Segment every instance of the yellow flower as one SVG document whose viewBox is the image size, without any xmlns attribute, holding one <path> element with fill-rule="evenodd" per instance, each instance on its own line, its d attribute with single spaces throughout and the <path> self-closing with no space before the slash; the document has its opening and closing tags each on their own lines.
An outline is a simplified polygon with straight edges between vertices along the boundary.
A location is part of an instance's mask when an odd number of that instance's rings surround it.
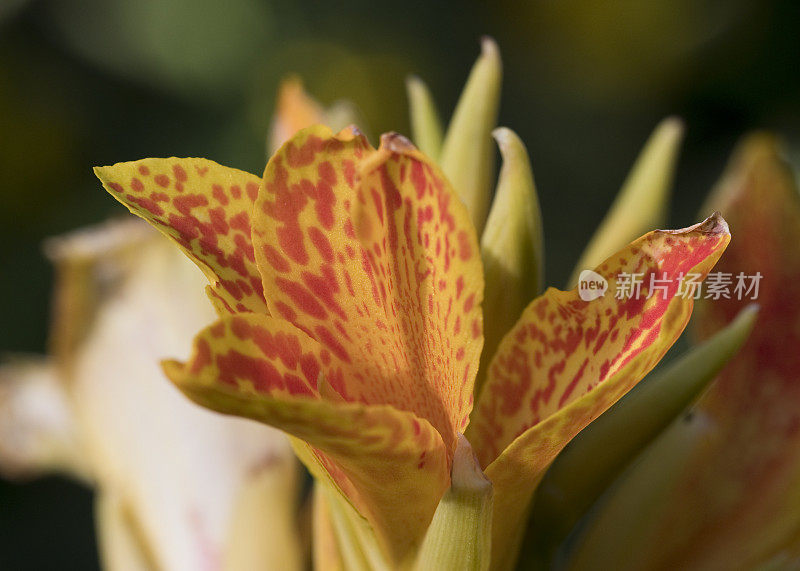
<svg viewBox="0 0 800 571">
<path fill-rule="evenodd" d="M 531 497 L 546 468 L 571 438 L 630 389 L 654 366 L 686 326 L 693 300 L 675 295 L 685 275 L 708 273 L 731 238 L 718 214 L 688 229 L 647 233 L 598 265 L 595 271 L 607 281 L 610 294 L 587 302 L 576 291 L 549 290 L 534 299 L 529 295 L 481 366 L 484 326 L 497 316 L 484 311 L 484 256 L 498 252 L 501 261 L 526 261 L 537 237 L 532 182 L 523 145 L 508 129 L 496 133 L 506 162 L 483 243 L 477 239 L 489 206 L 490 147 L 500 75 L 497 48 L 488 39 L 443 143 L 438 165 L 397 133 L 384 134 L 377 150 L 353 127 L 335 134 L 322 125 L 303 129 L 279 148 L 259 177 L 202 159 L 147 159 L 94 169 L 110 194 L 173 240 L 203 271 L 211 283 L 207 290 L 220 318 L 197 335 L 190 360 L 164 362 L 165 373 L 191 399 L 214 410 L 255 419 L 292 434 L 296 452 L 319 482 L 332 520 L 346 520 L 353 507 L 368 525 L 349 519 L 359 555 L 349 554 L 339 545 L 343 562 L 362 559 L 361 566 L 409 566 L 432 557 L 426 532 L 448 535 L 438 520 L 448 495 L 473 485 L 483 518 L 474 529 L 490 528 L 492 564 L 497 569 L 512 566 Z M 619 274 L 643 274 L 644 284 L 639 298 L 619 299 L 614 295 Z M 487 264 L 496 302 L 503 293 L 502 264 Z M 667 284 L 664 294 L 646 296 L 651 275 Z M 514 297 L 527 294 L 527 274 L 513 277 Z M 480 568 L 488 564 L 487 543 L 471 562 Z M 484 383 L 478 392 L 473 389 L 480 365 Z M 481 542 L 474 537 L 462 546 L 467 553 Z M 491 486 L 477 485 L 484 473 Z"/>
<path fill-rule="evenodd" d="M 131 220 L 79 231 L 49 242 L 48 251 L 56 266 L 57 281 L 51 356 L 4 365 L 0 372 L 0 470 L 13 477 L 31 477 L 51 471 L 67 472 L 94 486 L 97 494 L 96 511 L 101 558 L 106 569 L 253 569 L 298 569 L 302 566 L 294 528 L 295 466 L 287 439 L 274 429 L 204 411 L 187 401 L 165 381 L 156 361 L 167 354 L 188 351 L 193 333 L 214 318 L 202 292 L 203 277 L 177 250 L 145 224 Z"/>
</svg>

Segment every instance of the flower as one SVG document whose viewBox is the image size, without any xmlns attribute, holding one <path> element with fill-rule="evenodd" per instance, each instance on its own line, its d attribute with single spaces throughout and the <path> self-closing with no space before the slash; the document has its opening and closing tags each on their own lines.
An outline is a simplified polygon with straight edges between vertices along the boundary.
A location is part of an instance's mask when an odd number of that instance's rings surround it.
<svg viewBox="0 0 800 571">
<path fill-rule="evenodd" d="M 94 169 L 109 194 L 171 238 L 205 272 L 219 320 L 198 334 L 188 362 L 165 361 L 165 373 L 190 399 L 217 411 L 248 417 L 280 428 L 292 435 L 296 452 L 322 486 L 333 519 L 352 506 L 368 525 L 353 524 L 353 534 L 371 565 L 410 565 L 424 552 L 426 535 L 440 502 L 457 479 L 451 472 L 471 447 L 493 490 L 491 534 L 492 563 L 497 569 L 512 565 L 531 498 L 545 470 L 566 443 L 642 378 L 655 365 L 685 327 L 693 300 L 674 295 L 687 273 L 707 274 L 730 240 L 727 225 L 718 214 L 684 230 L 650 232 L 625 247 L 595 268 L 613 291 L 622 272 L 668 280 L 667 294 L 623 300 L 611 295 L 586 303 L 577 292 L 550 289 L 536 299 L 527 298 L 483 368 L 485 381 L 477 394 L 473 389 L 482 356 L 484 323 L 496 317 L 482 312 L 484 282 L 483 253 L 501 252 L 504 240 L 512 253 L 527 252 L 538 232 L 527 156 L 519 139 L 506 129 L 497 134 L 506 162 L 489 222 L 489 241 L 479 243 L 476 227 L 483 227 L 489 202 L 490 147 L 500 73 L 496 46 L 487 40 L 444 140 L 438 165 L 399 134 L 384 134 L 376 150 L 355 127 L 337 133 L 316 125 L 296 133 L 271 157 L 262 178 L 203 159 L 147 159 Z M 505 223 L 524 231 L 509 234 L 497 231 Z M 490 275 L 494 281 L 504 266 L 496 263 Z M 495 293 L 502 292 L 502 283 L 489 282 Z M 528 279 L 522 273 L 508 283 Z"/>
<path fill-rule="evenodd" d="M 287 440 L 275 430 L 238 419 L 221 417 L 190 404 L 165 381 L 155 361 L 167 354 L 189 350 L 192 334 L 214 317 L 202 293 L 203 276 L 161 236 L 139 221 L 130 220 L 82 230 L 48 242 L 47 252 L 56 265 L 56 281 L 51 355 L 3 365 L 0 375 L 0 469 L 10 476 L 29 477 L 52 471 L 66 472 L 92 485 L 97 492 L 96 515 L 102 561 L 107 569 L 205 569 L 300 568 L 302 559 L 295 539 L 293 494 L 296 487 L 295 467 Z"/>
<path fill-rule="evenodd" d="M 754 134 L 743 140 L 708 202 L 722 211 L 738 232 L 717 270 L 733 277 L 729 296 L 698 302 L 697 332 L 702 340 L 733 323 L 745 302 L 735 291 L 738 276 L 760 276 L 757 300 L 760 311 L 749 339 L 689 411 L 655 439 L 606 494 L 606 498 L 583 523 L 584 533 L 570 548 L 569 568 L 579 569 L 602 557 L 609 565 L 640 569 L 665 569 L 794 568 L 800 560 L 800 545 L 796 537 L 800 519 L 795 503 L 800 489 L 799 427 L 800 423 L 800 394 L 797 381 L 798 360 L 796 346 L 800 308 L 797 276 L 800 268 L 796 245 L 800 239 L 800 201 L 794 175 L 781 158 L 780 144 L 769 134 Z"/>
</svg>

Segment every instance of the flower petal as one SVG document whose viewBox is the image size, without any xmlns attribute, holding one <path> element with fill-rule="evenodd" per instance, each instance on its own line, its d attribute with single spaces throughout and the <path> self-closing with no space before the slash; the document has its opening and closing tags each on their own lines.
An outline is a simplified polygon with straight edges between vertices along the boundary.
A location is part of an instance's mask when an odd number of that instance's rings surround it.
<svg viewBox="0 0 800 571">
<path fill-rule="evenodd" d="M 206 159 L 192 158 L 182 159 L 176 158 L 162 159 L 150 158 L 93 169 L 107 191 L 133 213 L 145 219 L 170 238 L 198 265 L 212 284 L 209 295 L 219 310 L 225 312 L 252 311 L 266 313 L 260 276 L 256 267 L 251 240 L 250 215 L 261 181 L 252 174 L 222 166 Z"/>
<path fill-rule="evenodd" d="M 487 382 L 479 400 L 468 436 L 495 487 L 495 558 L 513 557 L 522 521 L 533 492 L 547 466 L 571 438 L 636 384 L 660 359 L 682 331 L 690 316 L 694 300 L 675 295 L 685 275 L 691 274 L 705 275 L 717 260 L 731 238 L 724 220 L 716 213 L 702 223 L 682 230 L 650 232 L 607 260 L 595 270 L 609 282 L 609 294 L 591 301 L 582 301 L 577 290 L 564 292 L 551 288 L 528 306 L 517 324 L 502 341 L 489 370 Z M 643 273 L 642 295 L 617 300 L 615 293 L 618 275 Z M 663 281 L 665 289 L 648 296 L 649 275 Z"/>
<path fill-rule="evenodd" d="M 116 569 L 128 571 L 146 571 L 155 567 L 156 563 L 148 553 L 147 546 L 142 543 L 141 534 L 137 534 L 130 516 L 131 511 L 130 506 L 126 505 L 123 495 L 117 491 L 103 490 L 98 490 L 95 500 L 94 513 L 98 547 L 100 561 L 104 569 Z"/>
<path fill-rule="evenodd" d="M 196 339 L 192 358 L 186 365 L 171 361 L 163 363 L 166 373 L 187 396 L 203 406 L 222 412 L 251 418 L 282 429 L 312 446 L 315 458 L 327 471 L 330 478 L 372 525 L 390 558 L 401 560 L 419 543 L 432 517 L 439 499 L 449 484 L 448 458 L 440 435 L 427 421 L 389 406 L 369 406 L 359 403 L 331 402 L 320 397 L 327 383 L 334 386 L 340 383 L 344 364 L 336 355 L 285 321 L 256 314 L 241 314 L 224 318 L 202 332 Z M 314 473 L 318 467 L 312 462 L 309 467 Z"/>
<path fill-rule="evenodd" d="M 0 366 L 0 475 L 9 478 L 28 478 L 57 473 L 65 473 L 89 482 L 93 476 L 80 447 L 79 431 L 67 390 L 67 384 L 58 367 L 49 359 L 40 357 L 19 359 Z"/>
<path fill-rule="evenodd" d="M 344 563 L 337 535 L 337 528 L 332 515 L 326 492 L 319 483 L 313 486 L 312 507 L 312 568 L 318 571 L 345 571 Z"/>
<path fill-rule="evenodd" d="M 247 480 L 242 485 L 230 515 L 230 520 L 225 547 L 223 569 L 237 571 L 253 570 L 298 571 L 305 568 L 297 518 L 297 499 L 299 494 L 298 475 L 299 463 L 292 457 L 267 456 L 261 465 L 255 466 Z"/>
<path fill-rule="evenodd" d="M 270 472 L 277 478 L 296 479 L 281 468 L 293 463 L 292 449 L 283 433 L 242 419 L 222 417 L 188 402 L 165 378 L 157 362 L 166 355 L 188 353 L 194 333 L 215 319 L 202 288 L 205 280 L 191 261 L 156 231 L 144 225 L 149 239 L 143 239 L 134 232 L 135 256 L 122 236 L 117 247 L 119 256 L 95 261 L 97 280 L 102 275 L 107 292 L 99 301 L 100 306 L 74 360 L 66 385 L 78 426 L 81 457 L 88 463 L 98 488 L 118 494 L 127 516 L 157 569 L 197 569 L 222 565 L 231 529 L 239 517 L 237 499 Z M 262 512 L 262 536 L 237 536 L 236 546 L 239 556 L 260 551 L 275 538 L 268 530 L 291 525 L 278 514 Z M 98 244 L 109 234 L 104 231 L 94 235 Z"/>
<path fill-rule="evenodd" d="M 633 560 L 651 561 L 653 568 L 761 568 L 760 562 L 788 546 L 795 549 L 800 523 L 800 406 L 799 359 L 800 285 L 800 200 L 794 176 L 783 160 L 778 143 L 769 135 L 754 135 L 743 141 L 710 201 L 729 216 L 737 236 L 717 269 L 734 275 L 734 288 L 739 272 L 747 276 L 762 274 L 757 301 L 761 308 L 755 327 L 746 344 L 695 406 L 689 419 L 672 427 L 671 432 L 690 437 L 681 448 L 670 450 L 666 433 L 645 452 L 653 461 L 631 470 L 626 480 L 636 488 L 621 487 L 600 516 L 618 521 L 617 504 L 629 504 L 634 494 L 647 523 L 647 532 L 624 546 Z M 732 294 L 730 299 L 704 300 L 696 311 L 702 337 L 731 321 L 745 301 Z M 661 494 L 638 486 L 647 472 L 667 458 L 685 466 Z"/>
<path fill-rule="evenodd" d="M 756 304 L 744 308 L 734 321 L 707 341 L 667 364 L 656 369 L 639 385 L 577 435 L 549 467 L 536 493 L 523 548 L 532 558 L 545 557 L 550 559 L 578 522 L 605 491 L 634 459 L 645 448 L 697 398 L 745 342 L 759 313 Z"/>
<path fill-rule="evenodd" d="M 481 304 L 483 284 L 477 239 L 466 212 L 437 168 L 401 135 L 384 135 L 376 152 L 361 135 L 346 133 L 335 136 L 322 126 L 300 132 L 275 155 L 267 167 L 254 216 L 254 245 L 272 315 L 283 317 L 315 339 L 346 364 L 345 383 L 330 383 L 343 400 L 390 405 L 426 419 L 440 432 L 451 456 L 455 448 L 455 434 L 466 426 L 472 402 L 472 388 L 482 345 Z"/>
</svg>

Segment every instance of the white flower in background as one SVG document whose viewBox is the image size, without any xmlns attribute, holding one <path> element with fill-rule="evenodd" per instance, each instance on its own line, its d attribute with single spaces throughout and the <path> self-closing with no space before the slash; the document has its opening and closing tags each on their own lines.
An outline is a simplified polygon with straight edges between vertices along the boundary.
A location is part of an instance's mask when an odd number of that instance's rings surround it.
<svg viewBox="0 0 800 571">
<path fill-rule="evenodd" d="M 287 438 L 278 431 L 250 421 L 220 415 L 191 404 L 165 378 L 158 363 L 163 358 L 188 354 L 193 334 L 215 318 L 209 302 L 202 293 L 205 279 L 198 269 L 159 234 L 138 221 L 113 222 L 50 241 L 46 251 L 55 264 L 57 277 L 50 356 L 13 359 L 0 370 L 0 472 L 11 477 L 30 477 L 49 472 L 66 472 L 92 484 L 97 491 L 97 523 L 103 566 L 108 569 L 210 570 L 221 569 L 290 569 L 302 567 L 295 517 L 297 500 L 297 467 Z"/>
</svg>

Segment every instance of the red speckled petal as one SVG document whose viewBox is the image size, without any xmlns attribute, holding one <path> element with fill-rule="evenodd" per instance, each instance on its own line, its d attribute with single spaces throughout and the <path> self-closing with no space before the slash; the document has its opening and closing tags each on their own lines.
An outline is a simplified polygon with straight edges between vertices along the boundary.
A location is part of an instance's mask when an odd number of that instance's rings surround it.
<svg viewBox="0 0 800 571">
<path fill-rule="evenodd" d="M 465 428 L 472 403 L 471 393 L 483 339 L 480 305 L 483 291 L 481 263 L 475 233 L 465 209 L 437 168 L 400 135 L 384 135 L 379 150 L 372 149 L 364 137 L 349 131 L 335 136 L 326 128 L 318 126 L 301 131 L 278 151 L 265 170 L 264 187 L 254 210 L 254 247 L 271 313 L 290 321 L 337 355 L 348 366 L 344 385 L 332 385 L 345 401 L 392 405 L 426 419 L 440 432 L 451 454 L 454 449 L 456 432 Z"/>
<path fill-rule="evenodd" d="M 218 311 L 234 313 L 250 311 L 268 313 L 264 300 L 261 279 L 256 266 L 251 240 L 250 216 L 261 182 L 258 177 L 242 171 L 225 167 L 206 159 L 192 158 L 183 159 L 177 158 L 161 159 L 152 158 L 95 168 L 95 173 L 111 195 L 122 203 L 133 213 L 145 219 L 177 243 L 201 269 L 212 284 L 208 294 Z"/>
<path fill-rule="evenodd" d="M 606 296 L 583 302 L 577 289 L 565 292 L 551 288 L 527 307 L 517 324 L 502 341 L 488 372 L 487 384 L 481 394 L 468 435 L 495 488 L 495 559 L 513 552 L 508 542 L 517 539 L 516 534 L 536 485 L 555 455 L 583 428 L 634 386 L 663 356 L 683 330 L 692 312 L 693 298 L 676 295 L 683 276 L 699 273 L 703 278 L 720 257 L 731 238 L 726 223 L 717 213 L 702 223 L 680 231 L 653 231 L 614 255 L 595 270 L 610 283 Z M 639 273 L 644 275 L 640 296 L 616 299 L 617 275 Z M 647 298 L 650 274 L 655 274 L 665 287 Z"/>
<path fill-rule="evenodd" d="M 330 478 L 372 525 L 390 557 L 400 559 L 418 544 L 449 481 L 448 457 L 440 435 L 427 421 L 389 406 L 377 406 L 326 400 L 320 394 L 319 385 L 341 382 L 343 363 L 326 348 L 284 320 L 251 313 L 243 313 L 222 319 L 199 334 L 195 341 L 193 357 L 185 364 L 172 361 L 164 362 L 165 373 L 184 393 L 197 403 L 220 412 L 251 418 L 279 428 L 307 443 L 314 457 L 308 468 L 317 474 L 322 466 Z"/>
<path fill-rule="evenodd" d="M 731 297 L 698 302 L 697 320 L 702 336 L 708 336 L 731 321 L 750 300 L 752 292 L 740 300 L 734 292 L 738 274 L 761 275 L 758 298 L 759 317 L 749 338 L 694 409 L 693 419 L 704 427 L 702 437 L 693 442 L 686 453 L 686 467 L 668 495 L 652 504 L 653 534 L 647 545 L 632 548 L 654 563 L 652 568 L 761 568 L 764 559 L 792 545 L 796 557 L 800 524 L 800 334 L 800 200 L 793 173 L 784 162 L 777 142 L 767 135 L 755 135 L 743 141 L 710 203 L 724 213 L 736 235 L 716 270 L 732 274 Z M 788 559 L 773 568 L 791 568 L 798 560 Z"/>
</svg>

